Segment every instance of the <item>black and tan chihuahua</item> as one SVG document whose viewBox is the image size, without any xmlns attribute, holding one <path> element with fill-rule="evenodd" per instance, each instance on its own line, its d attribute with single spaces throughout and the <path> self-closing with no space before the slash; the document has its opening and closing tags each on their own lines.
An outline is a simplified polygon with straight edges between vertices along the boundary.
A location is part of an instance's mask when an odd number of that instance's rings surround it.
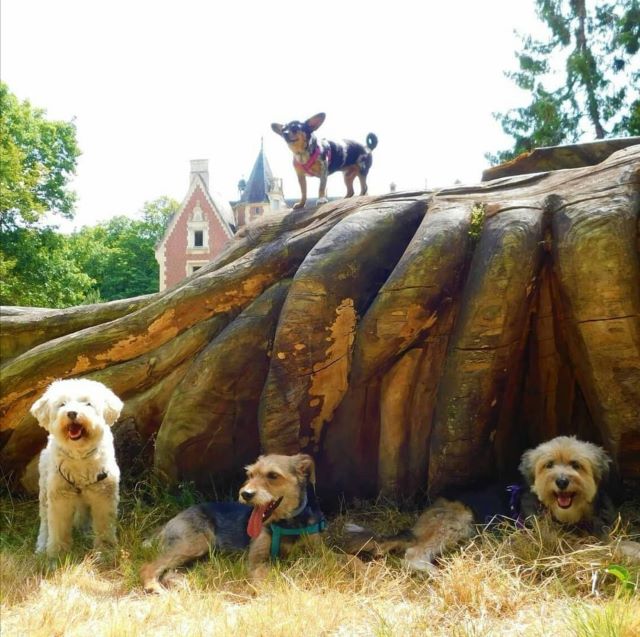
<svg viewBox="0 0 640 637">
<path fill-rule="evenodd" d="M 360 195 L 368 193 L 366 179 L 372 163 L 372 153 L 379 141 L 374 133 L 367 134 L 366 146 L 351 140 L 344 140 L 337 142 L 317 138 L 314 133 L 325 120 L 325 113 L 319 113 L 303 122 L 294 120 L 286 124 L 273 123 L 270 128 L 283 138 L 294 155 L 294 164 L 301 191 L 301 199 L 293 207 L 299 209 L 305 206 L 307 198 L 306 175 L 320 177 L 318 204 L 327 202 L 326 192 L 327 176 L 335 172 L 342 171 L 347 189 L 346 198 L 354 195 L 353 182 L 357 176 L 360 183 Z"/>
</svg>

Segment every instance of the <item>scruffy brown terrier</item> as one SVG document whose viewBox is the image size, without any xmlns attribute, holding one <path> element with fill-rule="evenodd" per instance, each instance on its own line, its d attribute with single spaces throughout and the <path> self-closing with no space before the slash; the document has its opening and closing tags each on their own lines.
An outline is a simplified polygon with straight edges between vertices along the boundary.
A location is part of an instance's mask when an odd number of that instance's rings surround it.
<svg viewBox="0 0 640 637">
<path fill-rule="evenodd" d="M 610 540 L 609 533 L 616 519 L 616 512 L 611 501 L 602 488 L 602 482 L 609 472 L 610 458 L 602 448 L 574 437 L 559 436 L 523 453 L 519 467 L 527 485 L 498 486 L 459 494 L 455 500 L 440 498 L 422 513 L 413 527 L 391 536 L 377 536 L 359 526 L 347 525 L 344 547 L 347 552 L 380 555 L 397 550 L 405 550 L 405 563 L 414 570 L 432 570 L 434 558 L 477 534 L 477 525 L 485 525 L 501 519 L 509 519 L 519 524 L 532 516 L 549 516 L 552 520 L 577 532 L 593 535 L 604 541 Z M 640 561 L 640 545 L 636 542 L 624 541 L 617 544 L 617 552 L 634 561 Z"/>
<path fill-rule="evenodd" d="M 248 549 L 248 563 L 251 581 L 258 582 L 268 572 L 268 559 L 287 554 L 292 544 L 303 535 L 315 540 L 326 526 L 315 495 L 315 465 L 312 457 L 303 453 L 291 456 L 271 454 L 259 457 L 255 463 L 246 467 L 247 480 L 239 490 L 239 502 L 209 502 L 193 506 L 172 518 L 159 533 L 161 552 L 157 559 L 141 567 L 141 577 L 145 591 L 161 593 L 163 578 L 166 572 L 209 554 L 214 549 Z"/>
</svg>

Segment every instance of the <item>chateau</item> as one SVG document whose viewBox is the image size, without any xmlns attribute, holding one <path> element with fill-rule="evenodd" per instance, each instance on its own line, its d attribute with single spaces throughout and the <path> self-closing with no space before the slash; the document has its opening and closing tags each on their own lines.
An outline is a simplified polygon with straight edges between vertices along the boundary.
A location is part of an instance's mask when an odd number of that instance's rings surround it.
<svg viewBox="0 0 640 637">
<path fill-rule="evenodd" d="M 157 245 L 155 255 L 159 265 L 159 287 L 160 291 L 172 286 L 193 273 L 217 256 L 239 228 L 272 211 L 284 211 L 289 209 L 282 192 L 282 180 L 274 177 L 261 144 L 260 150 L 248 180 L 239 182 L 240 198 L 235 202 L 227 202 L 217 193 L 209 189 L 208 159 L 192 160 L 187 193 L 178 210 L 171 219 L 163 237 Z"/>
</svg>

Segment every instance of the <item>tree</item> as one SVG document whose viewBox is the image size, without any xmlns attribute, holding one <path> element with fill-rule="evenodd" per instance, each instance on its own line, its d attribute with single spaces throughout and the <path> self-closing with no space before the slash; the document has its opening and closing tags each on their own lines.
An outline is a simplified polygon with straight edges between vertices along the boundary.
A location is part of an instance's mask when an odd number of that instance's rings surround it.
<svg viewBox="0 0 640 637">
<path fill-rule="evenodd" d="M 193 480 L 205 488 L 235 476 L 260 452 L 308 452 L 316 455 L 319 487 L 324 493 L 368 496 L 381 491 L 409 496 L 428 488 L 434 495 L 446 488 L 510 476 L 523 449 L 561 433 L 574 433 L 606 445 L 623 477 L 640 477 L 640 262 L 637 248 L 640 145 L 620 150 L 598 165 L 491 181 L 476 186 L 348 199 L 265 219 L 234 240 L 215 260 L 173 287 L 147 297 L 51 313 L 2 317 L 1 346 L 10 352 L 0 371 L 0 466 L 4 475 L 34 467 L 46 434 L 27 411 L 52 379 L 85 376 L 107 383 L 125 402 L 123 417 L 113 430 L 116 441 L 125 451 L 136 438 L 157 471 L 171 482 Z"/>
<path fill-rule="evenodd" d="M 168 222 L 180 205 L 168 196 L 144 203 L 138 219 L 120 215 L 93 227 L 85 227 L 71 236 L 69 240 L 72 251 L 81 269 L 95 281 L 95 289 L 103 301 L 127 298 L 158 291 L 159 279 L 158 265 L 155 259 L 155 245 L 161 239 Z"/>
<path fill-rule="evenodd" d="M 68 243 L 67 237 L 50 228 L 19 227 L 0 233 L 0 305 L 38 306 L 43 307 L 60 308 L 84 303 L 95 282 L 89 275 L 82 271 L 76 262 L 75 255 Z"/>
<path fill-rule="evenodd" d="M 51 121 L 46 119 L 44 110 L 32 107 L 28 101 L 21 102 L 10 92 L 6 84 L 0 82 L 0 231 L 5 232 L 38 223 L 46 212 L 72 218 L 75 195 L 68 187 L 68 181 L 75 171 L 77 159 L 80 153 L 76 140 L 76 130 L 73 122 Z"/>
<path fill-rule="evenodd" d="M 66 245 L 64 238 L 59 236 L 51 229 L 40 225 L 45 212 L 72 218 L 75 197 L 66 184 L 74 172 L 79 151 L 76 142 L 76 131 L 73 123 L 47 120 L 45 111 L 31 106 L 27 101 L 21 102 L 11 93 L 5 83 L 0 84 L 0 304 L 60 307 L 82 303 L 92 283 L 90 277 L 80 271 Z"/>
<path fill-rule="evenodd" d="M 154 257 L 154 245 L 161 237 L 168 220 L 178 207 L 178 203 L 164 196 L 145 204 L 140 219 L 118 217 L 94 228 L 85 228 L 71 237 L 58 234 L 53 228 L 42 225 L 45 213 L 73 218 L 75 195 L 69 189 L 67 183 L 75 170 L 79 150 L 77 146 L 75 125 L 71 122 L 48 121 L 44 110 L 34 108 L 26 101 L 21 103 L 8 89 L 6 84 L 0 82 L 0 276 L 0 304 L 11 305 L 43 306 L 57 308 L 100 299 L 109 300 L 136 296 L 158 290 L 158 267 Z"/>
<path fill-rule="evenodd" d="M 637 55 L 640 44 L 640 0 L 618 0 L 591 2 L 584 0 L 535 0 L 538 18 L 549 28 L 549 37 L 542 41 L 529 36 L 522 37 L 523 51 L 516 54 L 520 70 L 506 73 L 522 89 L 532 94 L 530 104 L 495 116 L 506 133 L 514 138 L 513 149 L 486 155 L 492 163 L 501 163 L 534 148 L 593 138 L 600 139 L 611 136 L 637 135 L 640 128 L 640 101 L 637 97 L 637 87 L 640 81 L 640 68 Z"/>
</svg>

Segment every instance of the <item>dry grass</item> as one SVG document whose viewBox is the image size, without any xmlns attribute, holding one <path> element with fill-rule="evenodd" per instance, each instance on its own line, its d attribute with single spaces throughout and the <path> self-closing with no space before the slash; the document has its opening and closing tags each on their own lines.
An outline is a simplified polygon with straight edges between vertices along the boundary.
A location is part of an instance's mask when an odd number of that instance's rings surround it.
<svg viewBox="0 0 640 637">
<path fill-rule="evenodd" d="M 628 565 L 627 585 L 605 571 L 615 561 L 610 547 L 581 543 L 546 526 L 483 535 L 443 560 L 436 576 L 407 573 L 396 558 L 364 563 L 324 546 L 296 550 L 289 561 L 275 565 L 269 577 L 256 591 L 247 581 L 245 558 L 237 555 L 215 555 L 181 574 L 170 591 L 160 597 L 143 595 L 136 577 L 139 566 L 153 552 L 141 544 L 150 531 L 175 511 L 193 501 L 194 495 L 186 489 L 179 498 L 171 498 L 156 489 L 138 490 L 123 502 L 120 533 L 121 547 L 115 554 L 98 558 L 87 553 L 86 543 L 60 564 L 33 555 L 37 524 L 37 503 L 0 499 L 1 530 L 0 545 L 2 636 L 142 636 L 214 636 L 370 635 L 376 637 L 422 635 L 481 637 L 490 635 L 604 637 L 630 637 L 640 635 L 639 569 Z M 388 531 L 412 523 L 413 516 L 386 505 L 370 505 L 352 507 L 347 518 Z M 346 514 L 335 517 L 326 545 L 338 542 Z"/>
</svg>

